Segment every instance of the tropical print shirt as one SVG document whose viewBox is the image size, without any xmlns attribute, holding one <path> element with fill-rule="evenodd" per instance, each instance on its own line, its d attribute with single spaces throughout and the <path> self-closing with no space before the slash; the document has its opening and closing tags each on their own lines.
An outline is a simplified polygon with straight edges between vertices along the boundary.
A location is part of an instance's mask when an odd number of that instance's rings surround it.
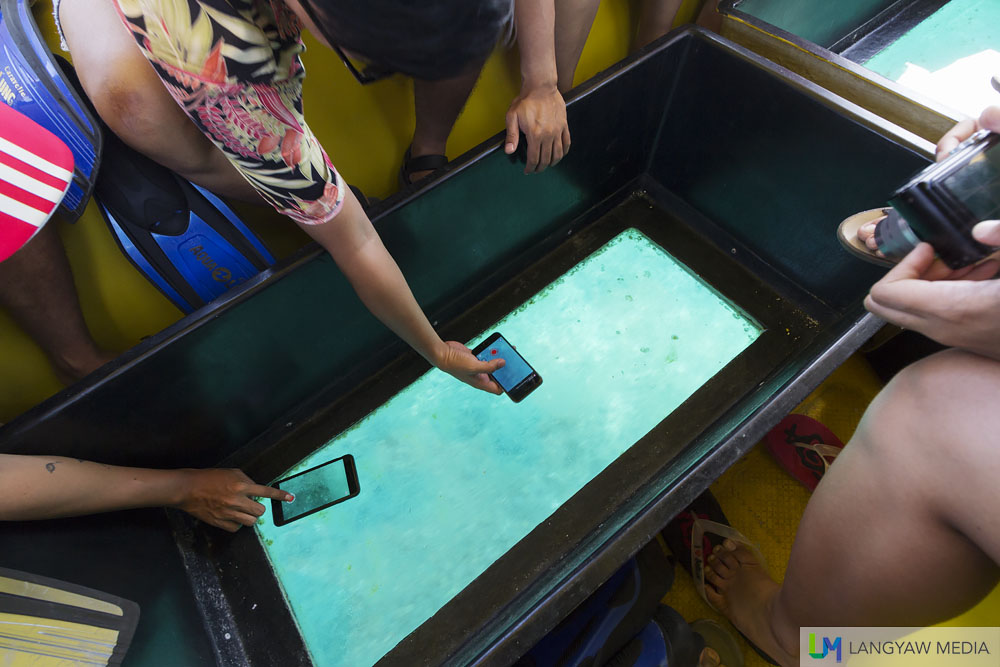
<svg viewBox="0 0 1000 667">
<path fill-rule="evenodd" d="M 116 0 L 117 11 L 173 98 L 197 126 L 220 149 L 247 180 L 278 211 L 303 224 L 322 224 L 338 214 L 346 187 L 306 122 L 302 110 L 302 83 L 305 73 L 300 58 L 303 48 L 299 21 L 281 0 Z"/>
</svg>

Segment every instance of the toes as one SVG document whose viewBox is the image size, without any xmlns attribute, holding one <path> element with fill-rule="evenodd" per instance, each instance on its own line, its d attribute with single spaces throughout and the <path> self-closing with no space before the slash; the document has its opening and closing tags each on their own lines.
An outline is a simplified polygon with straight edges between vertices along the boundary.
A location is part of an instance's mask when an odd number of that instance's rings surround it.
<svg viewBox="0 0 1000 667">
<path fill-rule="evenodd" d="M 721 659 L 718 653 L 714 649 L 706 647 L 701 654 L 698 667 L 720 667 L 721 663 Z"/>
<path fill-rule="evenodd" d="M 877 222 L 870 222 L 866 223 L 858 228 L 857 235 L 860 240 L 865 241 L 874 235 L 875 229 Z"/>
<path fill-rule="evenodd" d="M 716 546 L 712 554 L 708 557 L 707 562 L 708 567 L 706 569 L 714 572 L 714 574 L 722 579 L 726 579 L 733 575 L 733 567 L 730 565 L 735 562 L 726 556 L 728 555 L 720 546 Z"/>
<path fill-rule="evenodd" d="M 716 556 L 721 565 L 720 570 L 720 574 L 725 577 L 733 575 L 740 566 L 741 563 L 733 551 L 727 550 L 723 550 Z"/>
<path fill-rule="evenodd" d="M 733 554 L 741 565 L 757 564 L 754 556 L 750 549 L 743 545 L 740 545 L 733 553 Z"/>
<path fill-rule="evenodd" d="M 707 560 L 712 570 L 723 579 L 728 579 L 735 575 L 741 567 L 749 565 L 760 565 L 753 553 L 746 545 L 727 538 L 721 545 L 717 545 Z"/>
<path fill-rule="evenodd" d="M 720 590 L 725 586 L 725 578 L 713 569 L 711 568 L 705 568 L 704 575 L 706 581 L 715 587 Z"/>
<path fill-rule="evenodd" d="M 725 608 L 725 599 L 716 586 L 717 585 L 711 583 L 709 573 L 706 569 L 706 578 L 707 582 L 705 588 L 706 597 L 710 605 L 715 609 L 720 610 Z"/>
</svg>

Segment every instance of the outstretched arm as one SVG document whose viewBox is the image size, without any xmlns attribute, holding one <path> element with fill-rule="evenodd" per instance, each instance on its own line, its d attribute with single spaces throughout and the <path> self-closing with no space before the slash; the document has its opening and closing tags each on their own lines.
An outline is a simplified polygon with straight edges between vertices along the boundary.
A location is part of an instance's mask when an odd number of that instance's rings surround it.
<svg viewBox="0 0 1000 667">
<path fill-rule="evenodd" d="M 444 342 L 433 329 L 411 292 L 399 268 L 385 247 L 353 193 L 349 190 L 345 196 L 342 210 L 329 222 L 319 225 L 302 225 L 303 229 L 329 252 L 364 304 L 375 316 L 433 365 L 474 387 L 495 394 L 501 393 L 500 388 L 487 375 L 503 365 L 502 361 L 481 362 L 462 344 L 454 341 Z"/>
<path fill-rule="evenodd" d="M 193 469 L 159 470 L 113 466 L 64 457 L 9 455 L 0 454 L 0 487 L 6 491 L 0 498 L 0 520 L 30 520 L 84 515 L 116 510 L 146 507 L 173 507 L 181 509 L 212 525 L 233 532 L 243 525 L 252 525 L 264 512 L 264 506 L 250 498 L 255 496 L 284 500 L 292 498 L 288 493 L 272 487 L 257 485 L 238 469 Z"/>
</svg>

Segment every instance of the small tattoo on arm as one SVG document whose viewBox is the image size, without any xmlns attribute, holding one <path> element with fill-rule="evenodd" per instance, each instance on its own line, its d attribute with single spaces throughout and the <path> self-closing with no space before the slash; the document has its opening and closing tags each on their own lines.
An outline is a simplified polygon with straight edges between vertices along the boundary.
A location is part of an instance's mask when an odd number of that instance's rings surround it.
<svg viewBox="0 0 1000 667">
<path fill-rule="evenodd" d="M 46 463 L 45 467 L 46 469 L 49 473 L 53 473 L 55 470 L 55 462 L 48 462 L 50 463 Z"/>
</svg>

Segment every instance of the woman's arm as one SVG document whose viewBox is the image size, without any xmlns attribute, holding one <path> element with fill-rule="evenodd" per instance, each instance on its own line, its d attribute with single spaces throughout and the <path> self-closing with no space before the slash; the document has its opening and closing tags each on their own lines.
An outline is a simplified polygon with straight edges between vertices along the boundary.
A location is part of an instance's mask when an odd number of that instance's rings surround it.
<svg viewBox="0 0 1000 667">
<path fill-rule="evenodd" d="M 10 455 L 0 454 L 0 488 L 5 489 L 0 499 L 0 520 L 29 520 L 76 516 L 116 510 L 146 507 L 173 507 L 181 509 L 210 524 L 233 532 L 243 525 L 252 525 L 264 512 L 264 506 L 252 500 L 252 496 L 291 500 L 290 494 L 275 488 L 256 484 L 240 471 L 233 469 L 193 469 L 159 470 L 113 466 L 62 457 Z"/>
<path fill-rule="evenodd" d="M 436 333 L 413 296 L 399 268 L 385 247 L 353 193 L 348 189 L 341 211 L 329 222 L 318 225 L 302 225 L 303 229 L 329 252 L 364 304 L 375 316 L 433 365 L 476 388 L 495 394 L 503 392 L 487 375 L 503 365 L 503 361 L 480 362 L 463 344 L 452 341 L 445 343 Z"/>
</svg>

